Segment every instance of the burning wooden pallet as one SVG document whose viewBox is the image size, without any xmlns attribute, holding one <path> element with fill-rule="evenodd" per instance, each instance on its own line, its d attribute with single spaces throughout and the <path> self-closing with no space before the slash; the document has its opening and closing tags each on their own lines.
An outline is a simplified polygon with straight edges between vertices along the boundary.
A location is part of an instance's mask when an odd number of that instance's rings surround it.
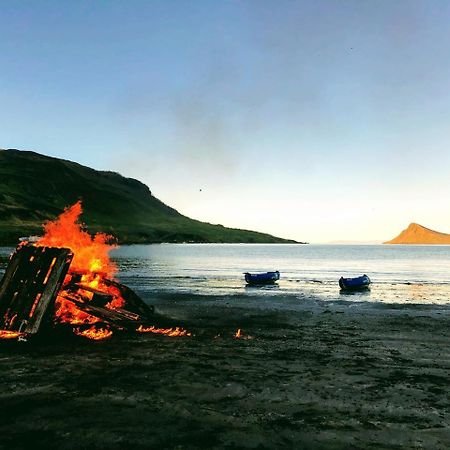
<svg viewBox="0 0 450 450">
<path fill-rule="evenodd" d="M 148 306 L 129 288 L 100 274 L 90 274 L 87 282 L 84 274 L 69 271 L 74 254 L 68 248 L 43 247 L 25 245 L 19 247 L 13 254 L 0 285 L 0 329 L 8 333 L 36 334 L 45 324 L 56 323 L 66 323 L 79 325 L 102 324 L 118 329 L 134 329 L 148 322 L 153 313 L 152 309 Z M 71 315 L 63 314 L 71 310 Z"/>
<path fill-rule="evenodd" d="M 22 246 L 12 256 L 1 283 L 0 288 L 0 329 L 33 334 L 38 331 L 47 312 L 53 304 L 59 290 L 68 271 L 73 255 L 69 249 L 63 248 L 57 248 Z"/>
</svg>

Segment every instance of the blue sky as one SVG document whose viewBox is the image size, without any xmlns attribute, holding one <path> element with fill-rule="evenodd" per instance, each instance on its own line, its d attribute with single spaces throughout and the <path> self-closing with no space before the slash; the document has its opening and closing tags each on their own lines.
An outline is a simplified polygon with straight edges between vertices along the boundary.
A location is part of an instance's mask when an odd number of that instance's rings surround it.
<svg viewBox="0 0 450 450">
<path fill-rule="evenodd" d="M 446 1 L 316 1 L 77 1 L 10 1 L 0 4 L 1 37 L 0 44 L 0 147 L 26 149 L 76 161 L 98 169 L 114 170 L 147 183 L 157 197 L 190 217 L 224 225 L 257 230 L 313 243 L 340 240 L 381 240 L 391 238 L 413 221 L 450 233 L 450 210 L 446 205 L 450 194 L 450 88 L 450 3 Z"/>
</svg>

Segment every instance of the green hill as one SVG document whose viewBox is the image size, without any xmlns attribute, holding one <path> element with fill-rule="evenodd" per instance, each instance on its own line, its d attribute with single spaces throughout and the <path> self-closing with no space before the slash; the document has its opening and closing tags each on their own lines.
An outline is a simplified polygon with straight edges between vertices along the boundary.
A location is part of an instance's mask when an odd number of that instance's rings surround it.
<svg viewBox="0 0 450 450">
<path fill-rule="evenodd" d="M 90 232 L 103 231 L 116 236 L 120 243 L 197 242 L 256 243 L 274 243 L 293 242 L 266 234 L 243 230 L 226 228 L 220 225 L 214 225 L 194 220 L 182 215 L 153 196 L 147 186 L 137 180 L 124 177 L 117 173 L 104 171 L 98 171 L 73 162 L 45 156 L 34 152 L 14 150 L 0 150 L 0 245 L 15 244 L 20 236 L 42 233 L 42 223 L 59 215 L 65 207 L 70 205 L 82 198 L 84 213 L 82 218 Z"/>
</svg>

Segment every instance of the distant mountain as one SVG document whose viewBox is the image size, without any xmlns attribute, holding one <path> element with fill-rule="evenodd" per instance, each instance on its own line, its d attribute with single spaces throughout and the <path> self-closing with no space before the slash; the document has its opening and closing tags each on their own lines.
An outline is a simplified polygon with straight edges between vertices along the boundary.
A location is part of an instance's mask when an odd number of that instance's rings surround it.
<svg viewBox="0 0 450 450">
<path fill-rule="evenodd" d="M 42 233 L 42 225 L 44 221 L 55 218 L 66 208 L 82 198 L 84 213 L 82 218 L 91 232 L 103 231 L 113 235 L 122 243 L 196 242 L 251 243 L 281 243 L 294 242 L 262 233 L 237 229 L 233 229 L 194 220 L 182 215 L 153 196 L 147 186 L 133 178 L 126 178 L 115 172 L 100 171 L 69 161 L 45 156 L 34 152 L 14 150 L 0 150 L 0 245 L 15 244 L 20 236 Z"/>
<path fill-rule="evenodd" d="M 411 223 L 408 228 L 404 230 L 395 238 L 391 240 L 383 243 L 386 244 L 450 244 L 450 234 L 447 234 L 435 231 L 415 223 Z"/>
</svg>

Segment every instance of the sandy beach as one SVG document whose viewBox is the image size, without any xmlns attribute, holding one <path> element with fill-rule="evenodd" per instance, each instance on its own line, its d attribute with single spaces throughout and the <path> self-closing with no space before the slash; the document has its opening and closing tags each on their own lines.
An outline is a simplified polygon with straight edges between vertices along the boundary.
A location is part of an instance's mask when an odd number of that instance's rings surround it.
<svg viewBox="0 0 450 450">
<path fill-rule="evenodd" d="M 166 298 L 162 294 L 156 301 L 161 324 L 183 326 L 194 333 L 193 337 L 172 338 L 154 335 L 117 335 L 108 341 L 92 342 L 77 337 L 16 344 L 2 342 L 0 350 L 1 378 L 0 447 L 7 449 L 26 448 L 88 449 L 159 448 L 169 449 L 222 448 L 268 449 L 279 448 L 330 449 L 448 449 L 450 445 L 450 401 L 448 397 L 448 381 L 450 373 L 450 311 L 446 308 L 417 306 L 329 304 L 322 302 L 306 302 L 303 309 L 270 310 L 244 306 L 232 296 L 225 300 L 188 295 Z M 233 336 L 239 327 L 243 332 L 240 340 Z"/>
</svg>

